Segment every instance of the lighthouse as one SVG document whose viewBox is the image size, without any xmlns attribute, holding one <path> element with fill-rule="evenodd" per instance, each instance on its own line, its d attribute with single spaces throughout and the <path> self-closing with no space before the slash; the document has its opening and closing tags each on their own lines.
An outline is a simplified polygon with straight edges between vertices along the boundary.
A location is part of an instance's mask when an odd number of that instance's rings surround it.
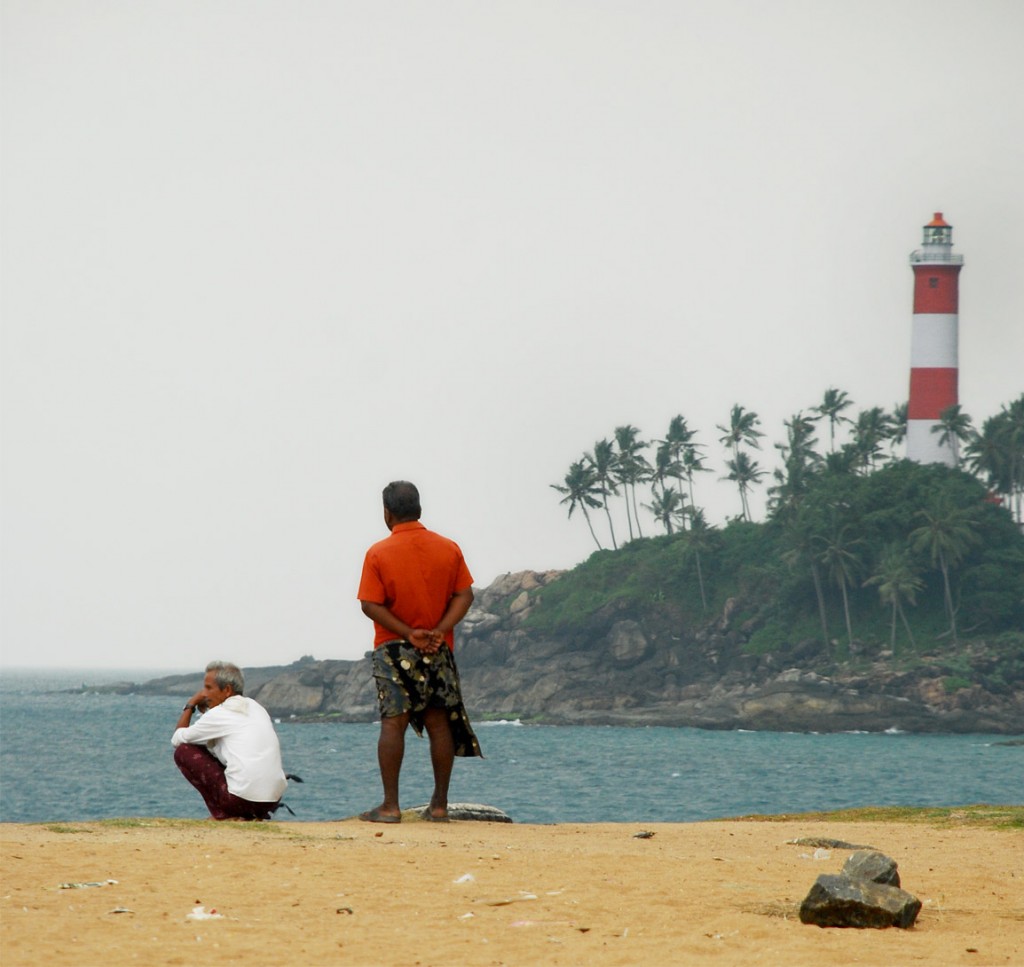
<svg viewBox="0 0 1024 967">
<path fill-rule="evenodd" d="M 907 413 L 907 458 L 918 463 L 941 463 L 952 466 L 956 463 L 952 440 L 940 445 L 941 431 L 932 432 L 944 410 L 958 403 L 958 280 L 964 257 L 952 253 L 952 227 L 945 221 L 941 212 L 936 212 L 932 220 L 924 226 L 922 247 L 911 254 L 910 261 L 914 275 L 914 288 L 910 386 Z"/>
</svg>

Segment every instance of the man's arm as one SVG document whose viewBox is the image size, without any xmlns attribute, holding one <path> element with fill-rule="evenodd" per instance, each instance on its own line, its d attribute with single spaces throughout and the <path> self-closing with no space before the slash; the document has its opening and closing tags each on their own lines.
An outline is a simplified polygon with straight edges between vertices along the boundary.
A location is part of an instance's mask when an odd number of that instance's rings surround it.
<svg viewBox="0 0 1024 967">
<path fill-rule="evenodd" d="M 203 690 L 201 689 L 187 701 L 183 708 L 177 724 L 174 730 L 176 732 L 180 729 L 189 727 L 195 710 L 202 710 L 205 706 L 205 698 Z"/>
<path fill-rule="evenodd" d="M 424 629 L 415 629 L 403 621 L 383 604 L 370 601 L 360 601 L 364 615 L 393 633 L 398 637 L 407 641 L 419 650 L 432 654 L 438 650 L 439 644 L 434 642 L 431 631 Z"/>
<path fill-rule="evenodd" d="M 465 617 L 474 599 L 472 587 L 468 587 L 462 590 L 455 592 L 449 602 L 444 614 L 433 631 L 437 634 L 444 635 L 453 630 L 458 623 Z"/>
</svg>

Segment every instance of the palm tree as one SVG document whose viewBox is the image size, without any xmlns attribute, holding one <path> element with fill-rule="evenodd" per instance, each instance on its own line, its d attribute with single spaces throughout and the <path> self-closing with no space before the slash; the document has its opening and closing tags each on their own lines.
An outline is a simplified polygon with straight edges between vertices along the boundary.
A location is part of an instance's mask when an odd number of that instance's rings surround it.
<svg viewBox="0 0 1024 967">
<path fill-rule="evenodd" d="M 599 550 L 603 548 L 595 533 L 587 509 L 598 509 L 603 505 L 596 495 L 601 494 L 593 468 L 583 458 L 574 462 L 565 476 L 563 484 L 550 484 L 552 488 L 565 495 L 559 503 L 564 504 L 568 503 L 568 516 L 569 520 L 578 505 L 581 509 L 591 534 Z"/>
<path fill-rule="evenodd" d="M 711 472 L 711 468 L 704 466 L 699 452 L 702 448 L 700 444 L 690 442 L 683 448 L 682 461 L 682 467 L 683 475 L 687 481 L 690 503 L 691 507 L 696 508 L 694 496 L 694 479 L 696 474 L 700 472 Z"/>
<path fill-rule="evenodd" d="M 879 562 L 873 575 L 865 582 L 863 586 L 877 586 L 882 605 L 891 605 L 892 609 L 890 647 L 894 654 L 896 649 L 896 618 L 900 616 L 912 646 L 917 647 L 903 608 L 904 600 L 911 605 L 916 605 L 916 593 L 925 586 L 912 566 L 908 550 L 891 544 L 886 550 Z"/>
<path fill-rule="evenodd" d="M 819 415 L 818 419 L 828 417 L 830 434 L 830 452 L 835 452 L 835 432 L 837 424 L 853 422 L 840 414 L 854 404 L 846 392 L 831 387 L 825 391 L 822 403 L 813 408 Z"/>
<path fill-rule="evenodd" d="M 1018 525 L 1024 525 L 1024 472 L 1024 393 L 1001 411 L 1005 421 L 1005 445 L 1010 468 L 1011 496 L 1011 504 L 1014 508 L 1014 515 Z"/>
<path fill-rule="evenodd" d="M 658 521 L 665 527 L 667 534 L 671 535 L 674 531 L 673 522 L 679 520 L 684 512 L 682 504 L 682 499 L 677 491 L 665 488 L 660 489 L 655 488 L 653 492 L 652 503 L 643 505 L 645 509 L 649 510 Z"/>
<path fill-rule="evenodd" d="M 685 529 L 685 521 L 686 515 L 684 511 L 685 497 L 681 487 L 682 471 L 682 466 L 673 456 L 671 447 L 665 441 L 661 441 L 656 451 L 654 464 L 649 473 L 649 478 L 652 483 L 652 496 L 657 503 L 660 499 L 659 493 L 670 489 L 668 483 L 669 479 L 676 481 L 676 489 L 673 491 L 676 497 L 677 517 L 681 528 Z M 644 505 L 650 510 L 652 506 Z"/>
<path fill-rule="evenodd" d="M 585 454 L 584 458 L 593 471 L 596 484 L 601 495 L 601 504 L 605 511 L 608 522 L 613 548 L 617 549 L 613 523 L 608 505 L 608 496 L 618 494 L 614 476 L 616 460 L 616 456 L 613 445 L 608 439 L 602 439 L 595 443 L 592 453 Z"/>
<path fill-rule="evenodd" d="M 955 468 L 960 466 L 960 443 L 967 441 L 972 437 L 971 417 L 962 411 L 960 404 L 955 404 L 940 411 L 939 422 L 931 428 L 931 433 L 940 433 L 939 446 L 949 446 L 953 455 Z"/>
<path fill-rule="evenodd" d="M 709 537 L 711 530 L 701 510 L 695 507 L 687 509 L 687 514 L 690 518 L 690 526 L 685 538 L 685 550 L 687 554 L 692 554 L 695 560 L 703 613 L 707 613 L 707 602 L 704 578 L 702 569 L 701 552 L 709 547 Z"/>
<path fill-rule="evenodd" d="M 875 460 L 881 450 L 881 444 L 892 436 L 892 419 L 880 406 L 859 412 L 853 431 L 853 447 L 857 457 L 857 462 L 865 472 L 873 468 Z"/>
<path fill-rule="evenodd" d="M 894 405 L 893 411 L 891 417 L 891 428 L 890 443 L 891 453 L 894 457 L 896 449 L 902 444 L 906 437 L 908 422 L 908 402 L 902 402 Z"/>
<path fill-rule="evenodd" d="M 852 548 L 864 543 L 861 539 L 846 540 L 846 536 L 850 529 L 850 525 L 843 525 L 834 532 L 831 538 L 822 540 L 824 547 L 820 556 L 821 561 L 825 564 L 833 581 L 841 590 L 849 647 L 853 649 L 853 640 L 847 588 L 855 583 L 855 576 L 860 567 L 860 562 Z"/>
<path fill-rule="evenodd" d="M 984 478 L 989 487 L 1004 498 L 1018 524 L 1024 526 L 1024 509 L 1022 505 L 1024 494 L 1024 394 L 1007 406 L 1003 407 L 999 414 L 986 420 L 981 431 L 972 433 L 966 451 L 969 463 L 974 473 Z"/>
<path fill-rule="evenodd" d="M 814 420 L 799 412 L 784 424 L 787 431 L 787 443 L 775 445 L 782 455 L 784 467 L 773 472 L 778 485 L 769 490 L 773 512 L 796 505 L 807 491 L 812 474 L 820 467 L 822 460 L 819 454 L 815 451 Z"/>
<path fill-rule="evenodd" d="M 723 434 L 718 440 L 732 452 L 732 459 L 726 461 L 726 468 L 731 472 L 724 478 L 736 482 L 740 492 L 742 511 L 742 519 L 749 521 L 751 519 L 747 497 L 752 484 L 760 480 L 765 474 L 748 455 L 740 450 L 740 446 L 744 444 L 759 449 L 760 445 L 758 439 L 764 435 L 756 429 L 760 422 L 758 415 L 751 411 L 746 411 L 742 405 L 736 404 L 731 409 L 729 426 L 716 425 Z"/>
<path fill-rule="evenodd" d="M 760 424 L 759 418 L 755 412 L 745 411 L 742 405 L 737 404 L 732 407 L 730 415 L 730 423 L 728 428 L 722 425 L 717 425 L 717 429 L 724 433 L 719 442 L 731 449 L 734 459 L 738 458 L 740 445 L 744 444 L 760 450 L 759 438 L 764 435 L 755 428 Z"/>
<path fill-rule="evenodd" d="M 682 480 L 685 475 L 683 468 L 683 455 L 692 446 L 691 441 L 696 432 L 689 429 L 685 418 L 680 413 L 671 419 L 665 440 L 659 441 L 658 459 L 660 464 L 667 468 L 667 474 L 676 478 L 680 497 L 683 497 Z M 692 490 L 690 495 L 692 504 Z"/>
<path fill-rule="evenodd" d="M 950 569 L 960 563 L 971 547 L 979 542 L 975 520 L 967 509 L 954 506 L 950 499 L 943 494 L 929 508 L 918 512 L 917 516 L 923 518 L 925 523 L 909 534 L 913 550 L 927 552 L 933 566 L 937 566 L 943 576 L 944 598 L 953 643 L 957 645 L 956 610 L 952 596 L 949 575 Z"/>
<path fill-rule="evenodd" d="M 669 479 L 675 480 L 677 484 L 681 484 L 682 470 L 680 462 L 676 458 L 668 444 L 664 441 L 660 441 L 656 450 L 654 463 L 650 470 L 649 479 L 655 487 L 665 488 Z M 678 490 L 681 496 L 681 485 Z"/>
<path fill-rule="evenodd" d="M 973 433 L 965 448 L 968 464 L 974 474 L 983 479 L 989 488 L 1000 495 L 1007 496 L 1011 493 L 1011 464 L 1004 442 L 1005 437 L 1004 422 L 999 415 L 985 420 L 981 430 Z"/>
<path fill-rule="evenodd" d="M 614 471 L 616 480 L 623 486 L 623 495 L 626 503 L 627 519 L 631 540 L 633 536 L 632 519 L 636 520 L 638 537 L 643 537 L 637 508 L 636 485 L 646 479 L 650 468 L 642 453 L 647 444 L 639 438 L 639 429 L 631 425 L 625 425 L 615 428 L 615 436 L 618 452 Z M 632 503 L 632 517 L 629 511 Z"/>
<path fill-rule="evenodd" d="M 752 460 L 745 452 L 739 452 L 733 460 L 726 461 L 726 466 L 730 473 L 724 478 L 737 484 L 741 498 L 742 518 L 747 521 L 751 520 L 749 509 L 748 494 L 752 486 L 758 482 L 765 475 L 765 471 L 761 470 L 757 462 Z"/>
<path fill-rule="evenodd" d="M 796 508 L 797 512 L 789 517 L 786 532 L 786 541 L 790 547 L 782 554 L 782 560 L 792 569 L 806 563 L 810 570 L 817 601 L 823 641 L 826 652 L 830 649 L 827 614 L 816 548 L 818 539 L 814 532 L 807 515 L 803 510 L 803 505 Z"/>
</svg>

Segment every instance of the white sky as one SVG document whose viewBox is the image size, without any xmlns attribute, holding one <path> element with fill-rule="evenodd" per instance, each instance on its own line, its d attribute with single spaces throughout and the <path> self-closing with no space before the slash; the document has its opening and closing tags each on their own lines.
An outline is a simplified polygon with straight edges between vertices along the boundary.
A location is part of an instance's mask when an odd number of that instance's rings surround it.
<svg viewBox="0 0 1024 967">
<path fill-rule="evenodd" d="M 762 416 L 768 470 L 786 417 L 816 404 L 830 384 L 850 392 L 858 407 L 891 406 L 907 397 L 912 279 L 907 257 L 936 209 L 945 212 L 966 265 L 961 278 L 961 404 L 979 422 L 1024 390 L 1024 57 L 1024 5 L 1016 0 L 559 2 L 315 2 L 311 0 L 3 0 L 2 660 L 7 665 L 198 667 L 217 656 L 249 665 L 362 655 L 372 638 L 354 596 L 365 546 L 385 535 L 378 498 L 386 481 L 408 477 L 422 488 L 425 523 L 460 541 L 479 586 L 507 571 L 572 567 L 594 549 L 582 517 L 568 521 L 551 484 L 595 441 L 628 422 L 657 439 L 677 412 L 698 429 L 714 468 L 697 495 L 717 524 L 740 510 L 714 430 L 737 402 Z"/>
</svg>

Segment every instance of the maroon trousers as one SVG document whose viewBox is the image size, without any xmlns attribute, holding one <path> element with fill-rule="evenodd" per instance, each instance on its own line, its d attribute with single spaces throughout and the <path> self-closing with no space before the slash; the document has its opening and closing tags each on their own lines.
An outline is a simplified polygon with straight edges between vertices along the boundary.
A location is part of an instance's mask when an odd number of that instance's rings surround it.
<svg viewBox="0 0 1024 967">
<path fill-rule="evenodd" d="M 174 760 L 180 771 L 201 795 L 212 817 L 217 820 L 235 819 L 250 820 L 269 820 L 279 803 L 247 801 L 230 793 L 227 786 L 224 765 L 203 745 L 182 744 L 174 750 Z"/>
</svg>

